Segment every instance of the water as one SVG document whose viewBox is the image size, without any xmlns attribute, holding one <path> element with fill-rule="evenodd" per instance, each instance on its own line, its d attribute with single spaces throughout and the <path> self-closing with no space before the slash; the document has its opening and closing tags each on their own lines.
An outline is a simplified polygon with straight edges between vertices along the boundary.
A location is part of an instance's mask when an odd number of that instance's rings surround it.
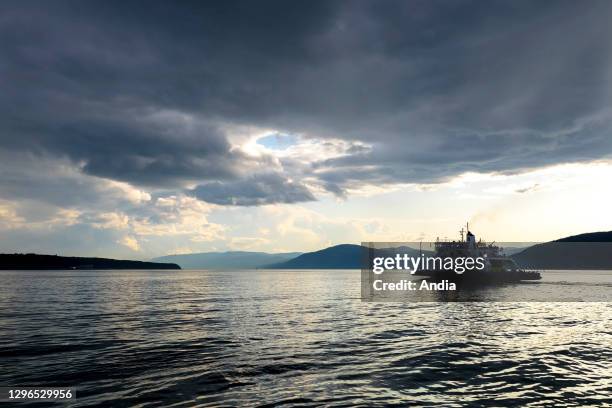
<svg viewBox="0 0 612 408">
<path fill-rule="evenodd" d="M 261 406 L 280 404 L 307 406 L 405 405 L 438 406 L 551 406 L 612 405 L 612 303 L 369 303 L 360 301 L 360 271 L 20 271 L 0 271 L 0 385 L 77 386 L 77 401 L 57 406 L 128 406 L 132 407 Z M 565 291 L 569 285 L 583 291 L 583 285 L 609 284 L 609 274 L 582 271 L 580 276 L 564 272 L 548 273 L 542 284 Z"/>
</svg>

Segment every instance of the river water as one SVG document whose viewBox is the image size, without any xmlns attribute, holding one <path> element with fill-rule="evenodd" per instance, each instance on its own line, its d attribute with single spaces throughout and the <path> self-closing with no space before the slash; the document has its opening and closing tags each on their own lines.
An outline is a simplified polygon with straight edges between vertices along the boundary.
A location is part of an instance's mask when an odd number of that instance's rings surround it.
<svg viewBox="0 0 612 408">
<path fill-rule="evenodd" d="M 172 407 L 223 406 L 387 406 L 391 405 L 448 406 L 561 406 L 610 405 L 612 390 L 612 297 L 609 302 L 464 302 L 442 303 L 363 302 L 360 298 L 360 271 L 0 271 L 0 386 L 72 386 L 77 388 L 77 400 L 56 406 Z M 611 272 L 546 272 L 540 285 L 548 291 L 589 292 L 588 285 L 612 289 Z"/>
</svg>

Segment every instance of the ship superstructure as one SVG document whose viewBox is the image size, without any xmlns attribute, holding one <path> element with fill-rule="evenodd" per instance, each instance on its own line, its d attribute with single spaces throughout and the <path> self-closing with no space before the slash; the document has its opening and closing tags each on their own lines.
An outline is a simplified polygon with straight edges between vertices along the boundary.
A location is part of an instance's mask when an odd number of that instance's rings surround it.
<svg viewBox="0 0 612 408">
<path fill-rule="evenodd" d="M 435 244 L 435 256 L 442 258 L 457 258 L 462 257 L 483 258 L 485 266 L 483 270 L 472 270 L 459 275 L 451 271 L 441 270 L 421 270 L 417 274 L 443 279 L 462 280 L 507 281 L 536 280 L 541 279 L 541 275 L 538 271 L 526 270 L 519 267 L 514 260 L 504 254 L 503 248 L 494 243 L 488 243 L 481 240 L 477 240 L 475 235 L 469 229 L 469 223 L 464 230 L 463 227 L 460 232 L 461 236 L 461 240 L 444 240 L 436 239 Z"/>
</svg>

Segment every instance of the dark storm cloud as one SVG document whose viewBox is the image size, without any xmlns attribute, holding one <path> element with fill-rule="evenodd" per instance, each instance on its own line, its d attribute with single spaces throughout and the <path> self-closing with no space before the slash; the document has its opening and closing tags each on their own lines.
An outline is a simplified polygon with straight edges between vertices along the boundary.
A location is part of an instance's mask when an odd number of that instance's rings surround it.
<svg viewBox="0 0 612 408">
<path fill-rule="evenodd" d="M 362 183 L 436 182 L 466 171 L 517 171 L 551 164 L 608 157 L 612 149 L 610 104 L 612 47 L 612 3 L 606 1 L 576 2 L 441 1 L 179 2 L 3 2 L 0 15 L 1 149 L 69 159 L 88 174 L 153 187 L 201 184 L 197 196 L 213 202 L 246 204 L 311 200 L 311 194 L 287 179 L 307 175 L 329 191 L 342 196 L 345 188 Z M 314 158 L 307 173 L 264 175 L 254 189 L 247 175 L 269 166 L 232 148 L 224 124 L 253 126 L 316 137 L 359 140 L 373 148 L 352 151 L 343 157 L 324 161 Z"/>
<path fill-rule="evenodd" d="M 85 118 L 77 112 L 70 118 L 59 117 L 55 119 L 51 118 L 49 123 L 36 123 L 35 119 L 10 127 L 8 131 L 16 137 L 8 142 L 10 147 L 21 150 L 32 150 L 58 157 L 66 157 L 80 165 L 87 174 L 144 185 L 161 186 L 188 180 L 233 178 L 236 173 L 235 165 L 237 160 L 249 161 L 239 153 L 230 151 L 230 146 L 223 133 L 214 127 L 199 123 L 180 123 L 181 119 L 170 115 L 151 117 L 145 112 L 127 114 L 119 110 L 107 116 L 97 115 Z"/>
<path fill-rule="evenodd" d="M 224 205 L 251 206 L 278 203 L 291 203 L 316 200 L 311 192 L 303 185 L 299 183 L 289 181 L 282 177 L 276 174 L 271 173 L 269 174 L 261 174 L 242 180 L 235 182 L 213 182 L 201 185 L 193 190 L 192 194 L 201 200 L 217 204 Z"/>
</svg>

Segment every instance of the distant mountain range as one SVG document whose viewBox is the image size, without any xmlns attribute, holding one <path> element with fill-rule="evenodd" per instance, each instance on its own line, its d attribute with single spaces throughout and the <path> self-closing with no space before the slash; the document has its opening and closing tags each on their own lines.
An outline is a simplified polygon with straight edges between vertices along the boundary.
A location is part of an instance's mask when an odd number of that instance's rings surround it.
<svg viewBox="0 0 612 408">
<path fill-rule="evenodd" d="M 304 253 L 279 253 L 275 254 L 259 252 L 235 251 L 202 253 L 178 255 L 172 255 L 154 258 L 153 261 L 160 262 L 173 262 L 178 264 L 184 269 L 312 269 L 357 269 L 361 267 L 362 246 L 353 244 L 341 244 L 314 252 Z M 380 250 L 381 255 L 391 256 L 397 252 L 405 252 L 413 256 L 418 255 L 418 250 L 404 247 Z"/>
<path fill-rule="evenodd" d="M 155 258 L 154 261 L 174 262 L 188 269 L 229 269 L 233 268 L 250 269 L 256 268 L 269 269 L 361 269 L 362 249 L 360 245 L 348 244 L 341 244 L 313 252 L 273 254 L 256 252 L 240 252 L 206 253 L 183 255 L 177 255 Z M 505 249 L 507 254 L 517 261 L 520 266 L 524 267 L 546 269 L 612 269 L 612 232 L 597 232 L 573 236 L 525 248 L 511 247 Z M 404 247 L 380 250 L 378 256 L 389 256 L 399 252 L 405 252 L 412 256 L 419 256 L 419 250 Z M 423 251 L 427 256 L 432 252 Z"/>
<path fill-rule="evenodd" d="M 184 269 L 253 269 L 265 267 L 270 265 L 285 262 L 302 254 L 298 252 L 282 253 L 274 253 L 239 251 L 229 251 L 227 252 L 214 252 L 172 255 L 164 256 L 152 259 L 152 261 L 159 262 L 170 262 L 179 264 Z"/>
<path fill-rule="evenodd" d="M 136 261 L 89 257 L 66 257 L 54 255 L 24 254 L 0 254 L 0 270 L 54 270 L 77 269 L 120 269 L 124 270 L 129 269 L 181 269 L 179 265 L 171 263 L 161 263 Z"/>
<path fill-rule="evenodd" d="M 303 253 L 296 252 L 282 253 L 249 252 L 243 251 L 215 252 L 164 256 L 156 258 L 149 262 L 86 257 L 65 257 L 54 255 L 20 254 L 0 254 L 0 269 L 9 270 L 82 269 L 268 269 L 360 269 L 363 254 L 361 245 L 341 244 L 313 252 Z M 612 270 L 612 231 L 581 234 L 523 248 L 506 248 L 508 254 L 522 267 L 544 269 L 603 269 Z M 396 253 L 406 253 L 410 256 L 418 256 L 420 252 L 412 247 L 378 249 L 376 256 L 392 256 Z M 423 251 L 427 256 L 432 252 Z"/>
</svg>

